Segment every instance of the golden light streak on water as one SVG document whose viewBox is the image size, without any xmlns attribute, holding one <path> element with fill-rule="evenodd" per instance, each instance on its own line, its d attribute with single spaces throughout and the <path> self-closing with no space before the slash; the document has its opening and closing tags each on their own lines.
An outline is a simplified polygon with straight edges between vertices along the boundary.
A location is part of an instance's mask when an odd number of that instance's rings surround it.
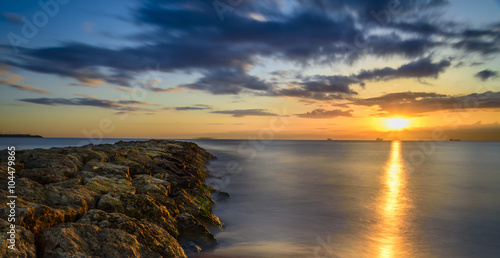
<svg viewBox="0 0 500 258">
<path fill-rule="evenodd" d="M 405 171 L 404 163 L 401 156 L 401 142 L 397 141 L 393 141 L 391 145 L 391 151 L 389 160 L 382 178 L 383 184 L 383 192 L 380 200 L 376 208 L 380 221 L 376 227 L 375 238 L 376 248 L 374 250 L 378 257 L 388 258 L 408 256 L 412 253 L 410 241 L 405 240 L 405 231 L 409 217 L 409 198 L 407 190 L 407 177 Z"/>
</svg>

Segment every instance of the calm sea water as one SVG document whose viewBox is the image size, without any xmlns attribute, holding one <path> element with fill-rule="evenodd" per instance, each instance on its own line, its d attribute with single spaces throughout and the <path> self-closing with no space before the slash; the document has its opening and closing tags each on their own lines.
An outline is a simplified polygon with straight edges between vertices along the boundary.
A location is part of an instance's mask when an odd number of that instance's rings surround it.
<svg viewBox="0 0 500 258">
<path fill-rule="evenodd" d="M 219 157 L 210 163 L 209 167 L 214 176 L 206 182 L 232 195 L 228 200 L 219 200 L 213 210 L 225 223 L 224 230 L 215 234 L 221 245 L 213 250 L 192 257 L 500 257 L 500 142 L 422 142 L 302 141 L 275 141 L 264 143 L 233 140 L 192 140 Z M 75 145 L 79 141 L 49 140 L 39 146 L 35 146 L 40 139 L 31 139 L 21 144 L 17 141 L 17 147 L 42 147 Z M 107 139 L 105 143 L 112 143 L 120 139 Z M 1 147 L 10 144 L 0 140 Z"/>
<path fill-rule="evenodd" d="M 215 207 L 215 212 L 227 226 L 215 236 L 221 243 L 219 249 L 194 257 L 500 257 L 500 142 L 423 142 L 295 141 L 274 141 L 266 145 L 239 141 L 196 141 L 220 158 L 209 166 L 220 178 L 208 182 L 231 194 L 231 198 L 226 201 L 219 201 Z M 235 169 L 237 163 L 242 171 Z"/>
</svg>

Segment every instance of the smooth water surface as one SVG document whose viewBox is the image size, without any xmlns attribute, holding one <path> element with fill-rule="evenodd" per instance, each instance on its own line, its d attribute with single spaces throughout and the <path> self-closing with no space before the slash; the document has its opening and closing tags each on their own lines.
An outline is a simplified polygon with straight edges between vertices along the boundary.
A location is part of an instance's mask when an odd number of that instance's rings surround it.
<svg viewBox="0 0 500 258">
<path fill-rule="evenodd" d="M 231 194 L 230 200 L 217 202 L 215 212 L 226 225 L 223 231 L 215 234 L 221 245 L 216 250 L 192 257 L 414 257 L 498 257 L 500 253 L 500 142 L 398 142 L 328 141 L 273 141 L 254 153 L 250 150 L 258 146 L 239 141 L 197 140 L 199 144 L 220 158 L 210 163 L 210 170 L 219 177 L 207 182 Z M 235 169 L 237 163 L 242 171 Z M 233 167 L 229 174 L 227 167 Z"/>
</svg>

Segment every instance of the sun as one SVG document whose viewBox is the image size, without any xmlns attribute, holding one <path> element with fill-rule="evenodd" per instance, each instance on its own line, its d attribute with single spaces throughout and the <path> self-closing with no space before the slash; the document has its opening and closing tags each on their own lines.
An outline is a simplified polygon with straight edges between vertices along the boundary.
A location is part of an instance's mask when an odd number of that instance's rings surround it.
<svg viewBox="0 0 500 258">
<path fill-rule="evenodd" d="M 387 128 L 391 130 L 400 130 L 408 127 L 410 120 L 411 119 L 399 118 L 387 118 L 386 121 Z"/>
</svg>

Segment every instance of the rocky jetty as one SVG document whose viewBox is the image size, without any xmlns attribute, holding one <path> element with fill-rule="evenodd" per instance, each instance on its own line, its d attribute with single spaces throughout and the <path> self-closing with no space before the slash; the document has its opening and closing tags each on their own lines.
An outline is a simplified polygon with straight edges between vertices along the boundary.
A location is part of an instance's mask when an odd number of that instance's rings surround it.
<svg viewBox="0 0 500 258">
<path fill-rule="evenodd" d="M 20 151 L 16 152 L 16 232 L 17 236 L 15 252 L 7 248 L 7 233 L 10 223 L 6 221 L 9 211 L 7 196 L 7 151 L 0 152 L 2 163 L 0 169 L 0 188 L 2 200 L 0 204 L 0 245 L 0 257 L 186 257 L 186 253 L 213 247 L 217 242 L 209 230 L 223 227 L 221 221 L 212 214 L 211 188 L 204 184 L 207 173 L 205 165 L 212 155 L 194 143 L 162 140 L 150 140 L 111 144 Z"/>
</svg>

